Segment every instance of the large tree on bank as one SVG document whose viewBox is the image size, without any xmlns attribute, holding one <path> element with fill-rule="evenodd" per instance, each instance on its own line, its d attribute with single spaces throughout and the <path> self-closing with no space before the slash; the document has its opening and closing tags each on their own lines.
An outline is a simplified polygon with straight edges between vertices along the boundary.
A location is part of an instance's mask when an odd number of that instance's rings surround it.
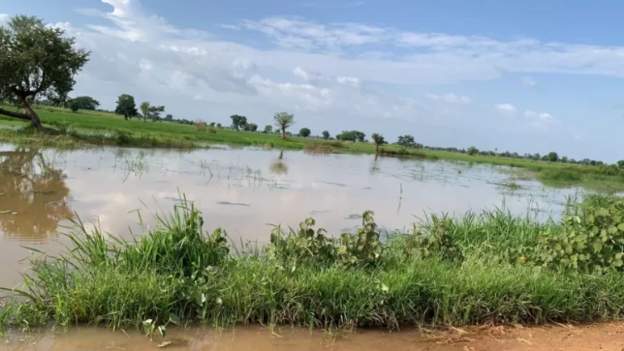
<svg viewBox="0 0 624 351">
<path fill-rule="evenodd" d="M 75 38 L 65 37 L 63 29 L 46 26 L 39 18 L 24 16 L 15 16 L 4 26 L 0 27 L 0 100 L 8 101 L 16 103 L 22 108 L 24 112 L 15 112 L 0 108 L 0 114 L 12 117 L 30 121 L 34 127 L 41 129 L 41 122 L 38 116 L 31 106 L 37 97 L 44 96 L 50 99 L 65 100 L 75 83 L 74 76 L 88 60 L 89 53 L 75 47 Z"/>
</svg>

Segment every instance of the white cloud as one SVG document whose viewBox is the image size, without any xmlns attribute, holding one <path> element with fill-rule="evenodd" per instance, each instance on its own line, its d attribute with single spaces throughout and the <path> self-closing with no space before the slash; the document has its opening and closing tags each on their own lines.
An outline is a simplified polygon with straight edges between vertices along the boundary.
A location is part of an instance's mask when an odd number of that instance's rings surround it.
<svg viewBox="0 0 624 351">
<path fill-rule="evenodd" d="M 263 32 L 277 44 L 256 47 L 222 39 L 210 33 L 174 26 L 160 17 L 146 14 L 137 1 L 105 0 L 112 7 L 109 12 L 83 11 L 84 15 L 97 16 L 97 25 L 68 28 L 69 33 L 77 38 L 79 45 L 92 52 L 90 61 L 78 76 L 75 95 L 94 95 L 107 108 L 112 108 L 118 94 L 131 93 L 140 101 L 149 101 L 166 107 L 176 117 L 222 121 L 234 113 L 243 113 L 258 124 L 271 123 L 273 112 L 285 110 L 296 114 L 296 120 L 308 127 L 339 131 L 357 125 L 361 130 L 382 132 L 390 139 L 402 130 L 409 129 L 424 142 L 436 145 L 466 146 L 485 134 L 482 123 L 498 129 L 496 136 L 504 146 L 510 144 L 518 119 L 527 127 L 556 124 L 555 117 L 543 112 L 534 115 L 510 104 L 480 106 L 469 97 L 456 92 L 427 94 L 440 88 L 442 82 L 451 89 L 454 82 L 495 79 L 505 73 L 522 71 L 522 75 L 541 69 L 555 71 L 562 67 L 575 72 L 588 73 L 592 71 L 618 73 L 623 63 L 613 58 L 606 65 L 602 51 L 590 65 L 583 59 L 591 49 L 583 49 L 576 59 L 563 54 L 561 63 L 553 57 L 562 54 L 547 44 L 529 40 L 506 43 L 485 38 L 411 33 L 357 24 L 318 24 L 298 19 L 273 17 L 266 20 L 238 24 L 238 28 Z M 500 118 L 496 112 L 506 110 L 511 118 Z M 394 45 L 402 50 L 381 50 Z M 531 135 L 526 134 L 520 142 L 526 143 Z M 612 53 L 618 47 L 602 48 Z"/>
<path fill-rule="evenodd" d="M 496 104 L 495 108 L 500 112 L 508 114 L 512 114 L 517 112 L 517 108 L 514 105 L 507 103 Z"/>
<path fill-rule="evenodd" d="M 379 27 L 350 23 L 321 24 L 297 18 L 279 17 L 270 17 L 259 21 L 244 21 L 240 27 L 265 34 L 281 47 L 303 51 L 331 53 L 343 53 L 347 50 L 357 47 L 364 51 L 358 55 L 348 52 L 351 56 L 363 58 L 390 66 L 389 61 L 394 62 L 395 66 L 403 65 L 422 72 L 428 69 L 433 72 L 433 76 L 452 81 L 493 79 L 505 72 L 530 73 L 534 72 L 588 74 L 594 74 L 624 77 L 624 47 L 616 46 L 604 46 L 548 42 L 531 39 L 521 39 L 505 41 L 479 36 L 452 35 L 443 33 L 411 32 L 385 27 Z M 370 58 L 384 51 L 381 62 Z M 412 80 L 415 76 L 404 70 L 405 80 Z M 388 79 L 402 80 L 391 74 Z M 534 85 L 532 80 L 525 80 L 530 85 Z M 401 48 L 397 54 L 396 48 Z"/>
<path fill-rule="evenodd" d="M 450 104 L 468 104 L 472 102 L 471 98 L 467 97 L 468 96 L 457 95 L 453 93 L 449 93 L 440 95 L 436 94 L 428 94 L 425 96 L 431 100 L 444 102 Z"/>
<path fill-rule="evenodd" d="M 360 85 L 360 81 L 361 80 L 356 77 L 344 76 L 338 76 L 337 78 L 336 76 L 336 81 L 340 84 L 346 85 L 354 87 L 359 87 Z"/>
<path fill-rule="evenodd" d="M 302 68 L 298 66 L 293 70 L 293 74 L 298 77 L 306 81 L 310 80 L 310 76 L 308 72 L 307 72 Z"/>
<path fill-rule="evenodd" d="M 10 16 L 8 14 L 0 13 L 0 25 L 2 25 L 8 22 L 10 18 Z"/>
</svg>

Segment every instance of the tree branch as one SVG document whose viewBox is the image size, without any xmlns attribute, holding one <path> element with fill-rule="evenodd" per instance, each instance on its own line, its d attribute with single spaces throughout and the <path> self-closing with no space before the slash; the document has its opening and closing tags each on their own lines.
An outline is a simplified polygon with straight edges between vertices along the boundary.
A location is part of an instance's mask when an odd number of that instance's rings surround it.
<svg viewBox="0 0 624 351">
<path fill-rule="evenodd" d="M 28 121 L 31 121 L 31 117 L 29 115 L 21 113 L 3 109 L 4 108 L 0 108 L 0 115 L 4 115 L 20 119 Z"/>
</svg>

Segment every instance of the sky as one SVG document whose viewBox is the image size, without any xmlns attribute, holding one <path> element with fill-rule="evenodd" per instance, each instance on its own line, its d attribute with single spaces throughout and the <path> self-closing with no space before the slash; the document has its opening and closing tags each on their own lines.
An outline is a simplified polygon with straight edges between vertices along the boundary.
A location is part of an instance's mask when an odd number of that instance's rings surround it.
<svg viewBox="0 0 624 351">
<path fill-rule="evenodd" d="M 261 127 L 272 122 L 273 113 L 285 111 L 295 114 L 294 131 L 307 126 L 316 135 L 327 129 L 332 135 L 350 129 L 381 133 L 392 143 L 399 135 L 412 134 L 418 142 L 433 146 L 476 147 L 480 149 L 542 154 L 551 151 L 577 159 L 590 158 L 611 162 L 624 158 L 624 41 L 621 18 L 624 2 L 613 0 L 438 1 L 360 0 L 171 1 L 167 0 L 0 0 L 0 25 L 16 14 L 34 15 L 76 37 L 77 45 L 90 51 L 90 60 L 77 77 L 73 96 L 88 95 L 99 100 L 103 108 L 113 109 L 118 95 L 129 92 L 138 100 L 160 105 L 176 117 L 230 124 L 229 115 L 242 114 Z"/>
</svg>

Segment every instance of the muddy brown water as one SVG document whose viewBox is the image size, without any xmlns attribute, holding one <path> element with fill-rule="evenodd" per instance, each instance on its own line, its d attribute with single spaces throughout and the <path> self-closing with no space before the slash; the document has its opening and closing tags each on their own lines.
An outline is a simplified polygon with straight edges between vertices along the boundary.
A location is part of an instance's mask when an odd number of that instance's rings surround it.
<svg viewBox="0 0 624 351">
<path fill-rule="evenodd" d="M 583 196 L 581 189 L 551 189 L 529 179 L 517 179 L 509 168 L 439 161 L 405 160 L 359 155 L 321 155 L 295 151 L 219 148 L 186 152 L 119 148 L 103 148 L 66 151 L 20 148 L 10 145 L 0 145 L 0 286 L 15 286 L 28 266 L 29 248 L 57 254 L 65 244 L 61 233 L 76 230 L 72 222 L 79 218 L 89 227 L 95 225 L 107 232 L 126 237 L 143 233 L 155 225 L 154 214 L 167 214 L 183 194 L 195 203 L 204 214 L 207 229 L 225 227 L 233 243 L 248 241 L 266 243 L 273 225 L 294 226 L 307 217 L 315 217 L 319 225 L 335 234 L 358 226 L 363 210 L 373 210 L 378 223 L 387 230 L 408 229 L 428 213 L 447 213 L 454 216 L 501 207 L 515 214 L 530 216 L 540 220 L 559 216 L 568 197 Z M 68 331 L 51 330 L 27 334 L 9 333 L 0 346 L 0 350 L 152 350 L 160 349 L 189 350 L 438 350 L 599 350 L 621 350 L 624 345 L 622 324 L 583 327 L 519 328 L 503 327 L 429 332 L 419 331 L 361 331 L 335 334 L 298 329 L 238 328 L 224 331 L 196 328 L 170 330 L 166 338 L 149 338 L 137 332 L 117 332 L 96 328 L 73 328 Z"/>
<path fill-rule="evenodd" d="M 624 323 L 611 323 L 591 326 L 570 326 L 566 325 L 530 328 L 507 326 L 491 327 L 455 328 L 445 331 L 430 331 L 416 330 L 395 332 L 373 331 L 342 332 L 331 334 L 327 332 L 287 328 L 269 329 L 257 327 L 245 327 L 227 330 L 203 329 L 199 328 L 171 330 L 165 337 L 148 337 L 137 332 L 112 331 L 96 328 L 74 328 L 68 331 L 50 331 L 25 335 L 8 335 L 0 346 L 0 351 L 77 351 L 142 350 L 237 351 L 314 351 L 318 350 L 341 351 L 405 350 L 432 351 L 555 351 L 559 350 L 574 351 L 621 351 L 624 346 Z"/>
<path fill-rule="evenodd" d="M 59 233 L 71 231 L 72 220 L 79 218 L 89 225 L 97 225 L 107 232 L 127 237 L 129 232 L 142 233 L 154 225 L 154 214 L 167 213 L 183 194 L 196 203 L 205 216 L 206 229 L 224 227 L 233 243 L 248 241 L 266 243 L 273 224 L 295 227 L 307 217 L 315 217 L 319 225 L 335 234 L 358 226 L 362 211 L 373 210 L 378 223 L 387 230 L 408 229 L 428 213 L 444 213 L 460 215 L 466 212 L 503 207 L 516 214 L 534 216 L 539 219 L 558 216 L 567 197 L 578 196 L 580 189 L 552 189 L 530 180 L 514 179 L 509 168 L 438 161 L 404 160 L 393 158 L 376 158 L 370 155 L 344 155 L 310 154 L 304 152 L 222 147 L 186 152 L 155 149 L 101 148 L 68 151 L 22 148 L 0 144 L 0 286 L 12 286 L 20 282 L 20 274 L 29 266 L 22 259 L 29 256 L 25 246 L 52 253 L 58 252 L 63 241 Z"/>
</svg>

